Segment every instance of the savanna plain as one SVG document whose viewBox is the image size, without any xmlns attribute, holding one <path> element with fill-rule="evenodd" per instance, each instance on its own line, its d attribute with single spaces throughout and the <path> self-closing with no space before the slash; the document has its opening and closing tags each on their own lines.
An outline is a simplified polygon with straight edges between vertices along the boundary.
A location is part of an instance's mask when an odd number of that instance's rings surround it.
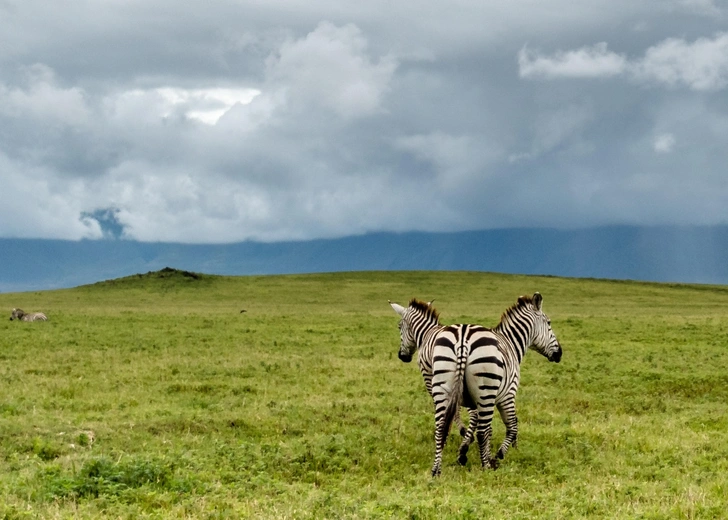
<svg viewBox="0 0 728 520">
<path fill-rule="evenodd" d="M 223 277 L 165 270 L 64 290 L 0 295 L 0 443 L 0 518 L 462 518 L 555 519 L 578 518 L 728 518 L 728 287 L 660 284 L 460 272 L 372 272 L 282 276 Z M 519 295 L 531 295 L 538 290 L 564 352 L 561 364 L 550 363 L 534 351 L 525 356 L 517 402 L 520 424 L 518 447 L 509 452 L 497 471 L 481 471 L 475 445 L 465 468 L 456 463 L 459 434 L 453 431 L 446 447 L 441 478 L 431 479 L 434 413 L 417 366 L 398 361 L 398 318 L 386 300 L 406 305 L 411 297 L 434 301 L 444 323 L 472 322 L 494 327 Z M 12 307 L 45 312 L 50 321 L 27 323 L 8 320 Z M 501 442 L 505 427 L 494 419 L 494 444 Z"/>
</svg>

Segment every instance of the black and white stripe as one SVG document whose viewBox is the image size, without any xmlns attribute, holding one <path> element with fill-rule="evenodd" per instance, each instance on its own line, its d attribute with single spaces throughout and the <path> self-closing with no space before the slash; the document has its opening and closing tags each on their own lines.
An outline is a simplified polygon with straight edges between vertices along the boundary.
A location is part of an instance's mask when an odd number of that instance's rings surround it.
<svg viewBox="0 0 728 520">
<path fill-rule="evenodd" d="M 402 334 L 412 335 L 414 330 L 425 331 L 429 329 L 434 333 L 436 328 L 440 327 L 438 312 L 431 307 L 432 301 L 426 303 L 413 299 L 409 304 L 418 308 L 420 312 L 410 313 L 411 323 L 400 322 L 400 330 Z M 418 352 L 418 365 L 423 377 L 428 394 L 432 395 L 433 364 L 435 341 L 424 341 L 423 337 L 418 338 L 413 336 L 407 339 L 408 343 L 414 342 L 420 345 Z M 399 358 L 405 362 L 411 362 L 414 349 L 411 354 L 400 349 Z M 455 419 L 460 430 L 461 436 L 466 436 L 466 431 L 461 422 L 459 414 L 456 414 Z M 399 305 L 390 301 L 391 307 L 402 316 L 406 309 Z"/>
<path fill-rule="evenodd" d="M 413 299 L 407 308 L 391 302 L 391 306 L 402 318 L 399 323 L 401 343 L 398 357 L 405 362 L 410 362 L 415 351 L 419 350 L 418 361 L 427 389 L 433 399 L 435 407 L 435 459 L 432 469 L 432 475 L 437 477 L 441 473 L 442 452 L 453 420 L 459 417 L 459 411 L 462 400 L 463 379 L 465 374 L 468 356 L 471 350 L 485 344 L 497 345 L 497 340 L 493 333 L 479 325 L 459 325 L 443 326 L 439 324 L 439 314 L 430 304 Z M 471 425 L 476 424 L 471 419 Z"/>
<path fill-rule="evenodd" d="M 34 321 L 47 321 L 48 319 L 46 315 L 42 312 L 26 313 L 21 309 L 17 308 L 13 308 L 11 315 L 10 320 L 16 320 L 29 322 Z"/>
<path fill-rule="evenodd" d="M 470 411 L 470 423 L 460 448 L 459 462 L 464 465 L 469 445 L 477 434 L 482 466 L 497 468 L 497 460 L 491 457 L 490 441 L 494 408 L 498 408 L 507 430 L 506 437 L 498 452 L 498 457 L 502 459 L 509 447 L 515 443 L 517 435 L 517 419 L 515 409 L 515 396 L 520 378 L 520 363 L 527 348 L 532 347 L 552 361 L 561 361 L 561 348 L 552 331 L 548 317 L 541 311 L 542 297 L 537 292 L 533 298 L 521 297 L 516 304 L 505 312 L 499 325 L 494 329 L 468 324 L 440 326 L 438 313 L 428 304 L 413 299 L 407 309 L 390 302 L 395 311 L 401 316 L 400 327 L 401 342 L 399 356 L 404 361 L 410 361 L 416 349 L 420 349 L 418 360 L 426 384 L 435 404 L 435 432 L 436 452 L 432 472 L 434 477 L 441 472 L 442 451 L 453 419 L 459 416 L 460 405 L 465 405 Z"/>
<path fill-rule="evenodd" d="M 505 369 L 496 393 L 495 404 L 506 427 L 506 435 L 497 453 L 497 459 L 503 459 L 508 449 L 516 444 L 518 431 L 518 421 L 516 411 L 515 399 L 520 380 L 520 364 L 528 349 L 532 348 L 553 362 L 560 362 L 562 355 L 562 349 L 552 329 L 550 320 L 542 309 L 543 298 L 538 292 L 532 297 L 521 296 L 515 305 L 508 309 L 502 316 L 499 324 L 492 330 L 498 340 L 498 350 Z M 464 464 L 469 445 L 473 439 L 473 421 L 461 445 L 459 461 Z M 495 459 L 491 461 L 492 468 L 498 466 Z M 473 388 L 467 387 L 471 393 Z M 490 354 L 497 355 L 496 351 Z"/>
</svg>

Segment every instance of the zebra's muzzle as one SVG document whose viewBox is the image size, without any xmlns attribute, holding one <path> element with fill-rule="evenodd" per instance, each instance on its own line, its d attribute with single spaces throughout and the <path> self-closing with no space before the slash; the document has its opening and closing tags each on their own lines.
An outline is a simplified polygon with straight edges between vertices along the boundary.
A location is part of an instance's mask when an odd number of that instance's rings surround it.
<svg viewBox="0 0 728 520">
<path fill-rule="evenodd" d="M 410 354 L 403 354 L 401 351 L 398 355 L 399 359 L 404 362 L 407 363 L 411 362 L 412 358 L 412 355 Z"/>
<path fill-rule="evenodd" d="M 557 350 L 554 351 L 549 360 L 552 362 L 559 363 L 561 359 L 562 355 L 562 350 L 560 346 L 558 346 Z"/>
</svg>

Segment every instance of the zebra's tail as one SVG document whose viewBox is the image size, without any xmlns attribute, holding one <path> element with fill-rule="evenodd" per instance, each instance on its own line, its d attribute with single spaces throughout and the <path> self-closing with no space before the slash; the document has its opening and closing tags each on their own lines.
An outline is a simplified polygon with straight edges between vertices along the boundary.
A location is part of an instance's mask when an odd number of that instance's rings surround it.
<svg viewBox="0 0 728 520">
<path fill-rule="evenodd" d="M 460 413 L 460 410 L 458 410 L 454 419 L 456 425 L 458 429 L 461 436 L 461 437 L 465 437 L 467 433 L 467 429 L 465 425 L 464 425 L 462 421 L 462 417 Z"/>
<path fill-rule="evenodd" d="M 463 425 L 461 420 L 460 411 L 462 404 L 464 388 L 465 370 L 467 356 L 466 349 L 461 344 L 457 357 L 456 368 L 444 418 L 445 422 L 445 432 L 449 431 L 452 424 L 455 420 L 460 429 L 460 433 L 464 436 L 465 427 Z"/>
</svg>

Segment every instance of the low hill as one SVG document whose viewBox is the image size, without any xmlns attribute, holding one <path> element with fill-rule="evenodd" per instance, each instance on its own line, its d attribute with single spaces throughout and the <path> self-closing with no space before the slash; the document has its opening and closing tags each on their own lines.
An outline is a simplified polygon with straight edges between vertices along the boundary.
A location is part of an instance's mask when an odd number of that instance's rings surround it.
<svg viewBox="0 0 728 520">
<path fill-rule="evenodd" d="M 194 245 L 138 242 L 121 240 L 79 241 L 0 239 L 0 291 L 6 292 L 70 287 L 174 266 L 187 271 L 226 275 L 277 274 L 387 270 L 458 270 L 689 283 L 728 284 L 728 227 L 610 227 L 581 230 L 523 229 L 478 231 L 454 233 L 379 233 L 337 239 L 274 243 L 247 242 L 223 245 Z"/>
</svg>

